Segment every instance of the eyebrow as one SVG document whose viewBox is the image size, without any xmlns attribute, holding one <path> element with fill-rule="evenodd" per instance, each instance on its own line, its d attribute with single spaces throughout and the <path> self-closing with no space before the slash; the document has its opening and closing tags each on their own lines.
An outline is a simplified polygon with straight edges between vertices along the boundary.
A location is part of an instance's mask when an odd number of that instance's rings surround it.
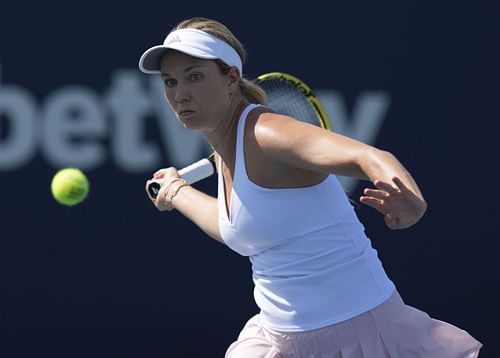
<svg viewBox="0 0 500 358">
<path fill-rule="evenodd" d="M 191 66 L 183 70 L 185 71 L 183 71 L 184 73 L 188 72 L 194 68 L 198 67 L 202 67 L 202 65 L 194 65 L 192 66 Z M 167 72 L 161 72 L 161 76 L 163 77 L 170 76 Z"/>
</svg>

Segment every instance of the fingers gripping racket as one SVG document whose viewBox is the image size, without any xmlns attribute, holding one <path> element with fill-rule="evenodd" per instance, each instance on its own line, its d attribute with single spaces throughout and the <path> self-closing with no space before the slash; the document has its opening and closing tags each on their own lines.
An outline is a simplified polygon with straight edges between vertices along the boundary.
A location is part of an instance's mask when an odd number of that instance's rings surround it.
<svg viewBox="0 0 500 358">
<path fill-rule="evenodd" d="M 299 79 L 289 74 L 278 72 L 273 72 L 258 76 L 255 81 L 267 94 L 268 100 L 265 105 L 277 113 L 289 116 L 301 121 L 307 122 L 331 131 L 331 124 L 321 103 L 311 90 L 309 86 Z M 179 175 L 190 184 L 194 183 L 212 175 L 215 171 L 214 159 L 214 155 L 212 155 L 179 170 Z M 153 199 L 156 197 L 161 187 L 158 182 L 152 182 L 148 187 L 148 192 Z"/>
</svg>

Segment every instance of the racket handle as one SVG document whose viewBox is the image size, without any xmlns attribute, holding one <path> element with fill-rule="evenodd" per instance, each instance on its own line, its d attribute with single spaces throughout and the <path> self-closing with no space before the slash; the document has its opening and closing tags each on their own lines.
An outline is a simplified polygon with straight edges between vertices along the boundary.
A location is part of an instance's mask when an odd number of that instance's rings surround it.
<svg viewBox="0 0 500 358">
<path fill-rule="evenodd" d="M 183 168 L 178 171 L 179 175 L 189 184 L 193 184 L 214 174 L 215 170 L 215 163 L 207 158 L 204 158 Z"/>
<path fill-rule="evenodd" d="M 204 158 L 183 168 L 178 171 L 179 175 L 189 184 L 195 183 L 212 175 L 215 171 L 215 163 L 211 160 L 207 158 Z M 152 182 L 148 187 L 148 191 L 151 197 L 154 199 L 156 198 L 161 187 L 160 183 L 156 182 Z"/>
</svg>

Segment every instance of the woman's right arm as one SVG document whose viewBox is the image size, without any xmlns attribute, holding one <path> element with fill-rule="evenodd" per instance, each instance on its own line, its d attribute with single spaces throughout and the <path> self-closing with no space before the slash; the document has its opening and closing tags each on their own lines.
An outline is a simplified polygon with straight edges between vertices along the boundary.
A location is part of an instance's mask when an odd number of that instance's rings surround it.
<svg viewBox="0 0 500 358">
<path fill-rule="evenodd" d="M 170 201 L 172 206 L 195 224 L 209 236 L 219 242 L 224 243 L 220 234 L 218 223 L 218 210 L 217 199 L 198 190 L 189 185 L 186 185 L 179 188 L 176 194 Z M 153 204 L 161 211 L 167 210 L 166 199 L 167 190 L 170 182 L 180 177 L 174 167 L 157 171 L 154 175 L 155 180 L 162 179 L 163 183 L 156 200 L 152 200 Z M 146 186 L 146 192 L 148 186 L 151 181 L 147 181 Z"/>
<path fill-rule="evenodd" d="M 220 234 L 218 223 L 218 212 L 217 199 L 202 192 L 190 186 L 185 186 L 180 189 L 177 195 L 173 198 L 172 203 L 175 209 L 180 212 L 194 223 L 209 236 L 218 241 L 224 243 Z"/>
</svg>

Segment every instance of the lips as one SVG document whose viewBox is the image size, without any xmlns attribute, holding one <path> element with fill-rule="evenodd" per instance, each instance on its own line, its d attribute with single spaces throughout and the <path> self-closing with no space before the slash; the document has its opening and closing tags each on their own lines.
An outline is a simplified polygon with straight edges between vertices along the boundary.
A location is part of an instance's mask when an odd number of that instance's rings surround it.
<svg viewBox="0 0 500 358">
<path fill-rule="evenodd" d="M 179 117 L 186 117 L 192 114 L 193 112 L 194 114 L 194 111 L 188 110 L 182 110 L 178 112 Z"/>
</svg>

